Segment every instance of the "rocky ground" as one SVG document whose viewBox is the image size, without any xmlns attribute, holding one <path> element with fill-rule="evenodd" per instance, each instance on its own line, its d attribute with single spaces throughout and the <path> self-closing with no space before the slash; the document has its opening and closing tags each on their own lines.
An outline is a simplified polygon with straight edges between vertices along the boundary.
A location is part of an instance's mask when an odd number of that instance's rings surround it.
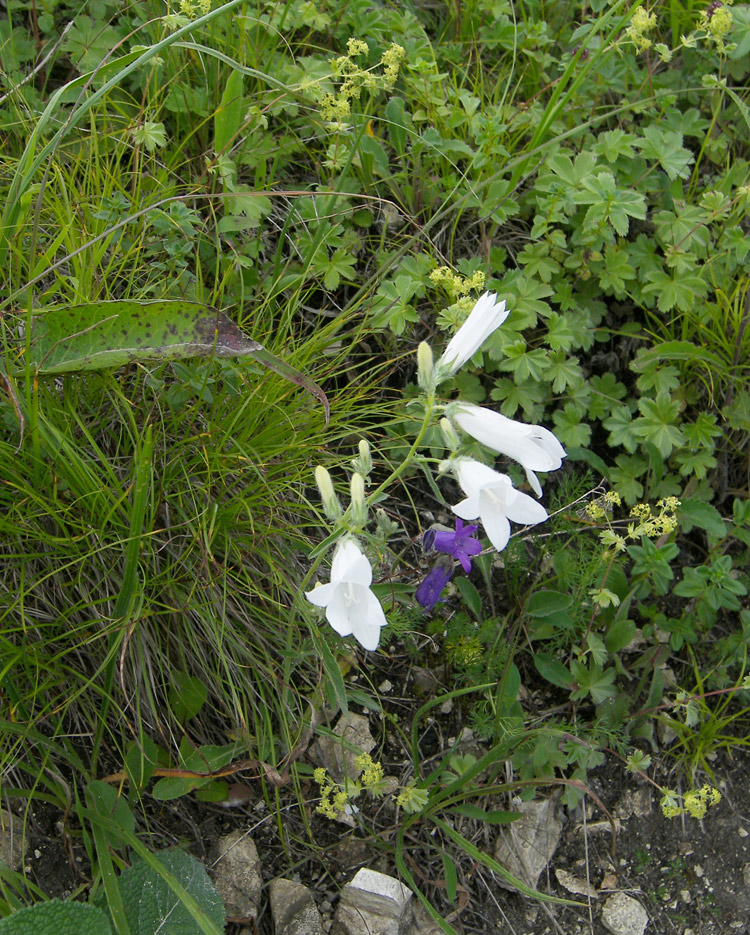
<svg viewBox="0 0 750 935">
<path fill-rule="evenodd" d="M 745 758 L 714 763 L 722 800 L 700 821 L 685 816 L 667 820 L 660 812 L 658 790 L 609 763 L 591 775 L 590 787 L 613 817 L 617 831 L 614 842 L 610 822 L 590 798 L 571 815 L 558 805 L 554 793 L 518 808 L 526 813 L 522 819 L 501 829 L 475 828 L 474 843 L 545 893 L 574 900 L 578 906 L 540 904 L 505 889 L 494 875 L 470 858 L 460 862 L 456 903 L 448 904 L 440 867 L 424 862 L 418 838 L 408 857 L 427 896 L 459 932 L 519 935 L 698 935 L 747 935 L 750 931 L 750 762 Z M 438 930 L 414 898 L 396 879 L 387 826 L 375 837 L 362 827 L 351 827 L 308 813 L 318 849 L 312 857 L 302 842 L 306 831 L 290 795 L 282 845 L 276 821 L 259 795 L 232 811 L 186 798 L 172 803 L 156 803 L 147 821 L 160 846 L 185 845 L 205 861 L 230 910 L 229 935 L 323 935 L 436 935 Z M 23 816 L 12 808 L 4 814 L 0 859 L 25 872 L 48 895 L 69 895 L 86 881 L 86 858 L 76 833 L 66 835 L 56 809 L 43 807 L 28 816 L 25 843 L 20 833 Z M 317 790 L 310 784 L 311 803 Z"/>
</svg>

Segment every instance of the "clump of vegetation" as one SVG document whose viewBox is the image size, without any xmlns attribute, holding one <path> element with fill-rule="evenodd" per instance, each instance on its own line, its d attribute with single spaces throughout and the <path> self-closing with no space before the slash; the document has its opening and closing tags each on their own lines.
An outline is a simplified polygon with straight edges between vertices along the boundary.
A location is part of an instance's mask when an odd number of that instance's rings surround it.
<svg viewBox="0 0 750 935">
<path fill-rule="evenodd" d="M 411 762 L 391 798 L 395 830 L 382 836 L 402 876 L 418 890 L 403 853 L 415 834 L 441 857 L 445 886 L 430 905 L 437 917 L 457 895 L 457 854 L 509 876 L 460 830 L 465 819 L 491 826 L 515 815 L 487 806 L 487 796 L 515 790 L 527 798 L 545 781 L 562 785 L 566 805 L 581 800 L 590 772 L 610 757 L 645 775 L 668 757 L 688 778 L 683 798 L 661 787 L 665 812 L 701 816 L 716 799 L 709 753 L 746 744 L 750 505 L 750 16 L 747 5 L 527 2 L 522 14 L 505 0 L 412 9 L 363 2 L 112 4 L 12 1 L 0 18 L 0 740 L 3 792 L 20 807 L 43 801 L 61 815 L 106 901 L 81 910 L 127 925 L 118 869 L 135 855 L 165 880 L 142 841 L 153 800 L 228 801 L 232 776 L 253 777 L 277 817 L 284 797 L 300 823 L 294 846 L 314 853 L 317 823 L 342 811 L 362 791 L 380 790 L 379 757 L 363 762 L 360 784 L 344 790 L 322 773 L 312 793 L 305 750 L 320 721 L 355 702 L 381 714 L 381 741 L 397 735 Z M 379 646 L 436 676 L 429 696 L 398 721 L 380 696 L 364 686 L 386 658 Z M 419 726 L 438 705 L 456 705 L 487 752 L 440 748 L 427 766 Z M 22 875 L 7 876 L 0 915 L 44 897 Z M 375 796 L 360 796 L 359 827 L 375 822 Z M 656 732 L 667 725 L 676 739 L 667 747 Z"/>
</svg>

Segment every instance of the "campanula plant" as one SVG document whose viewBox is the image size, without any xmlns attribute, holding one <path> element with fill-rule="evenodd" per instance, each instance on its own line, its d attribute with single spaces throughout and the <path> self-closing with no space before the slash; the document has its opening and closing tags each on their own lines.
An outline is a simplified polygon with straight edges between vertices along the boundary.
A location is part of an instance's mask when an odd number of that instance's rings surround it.
<svg viewBox="0 0 750 935">
<path fill-rule="evenodd" d="M 327 471 L 320 466 L 315 471 L 326 517 L 334 524 L 330 541 L 336 544 L 329 581 L 305 592 L 308 602 L 325 609 L 328 622 L 342 636 L 353 635 L 364 649 L 376 650 L 386 615 L 371 588 L 372 567 L 354 536 L 375 547 L 374 537 L 367 530 L 369 507 L 384 500 L 391 485 L 401 478 L 410 464 L 418 460 L 425 471 L 436 469 L 420 452 L 428 430 L 437 421 L 451 455 L 436 466 L 437 477 L 452 474 L 465 496 L 450 508 L 457 517 L 455 531 L 427 530 L 424 546 L 449 556 L 469 574 L 472 558 L 483 550 L 476 536 L 478 525 L 464 525 L 464 521 L 479 520 L 492 548 L 502 552 L 511 536 L 511 522 L 528 527 L 546 521 L 548 512 L 535 498 L 515 488 L 509 476 L 480 461 L 462 454 L 463 438 L 473 438 L 495 452 L 519 462 L 524 469 L 530 486 L 538 498 L 543 492 L 535 472 L 557 470 L 567 452 L 551 431 L 539 425 L 527 425 L 465 401 L 441 402 L 437 397 L 440 384 L 454 376 L 508 317 L 506 303 L 487 291 L 480 297 L 436 363 L 430 346 L 423 342 L 417 350 L 417 370 L 423 419 L 407 456 L 377 488 L 366 496 L 365 476 L 373 465 L 367 442 L 360 443 L 360 451 L 350 483 L 351 502 L 344 512 Z M 434 609 L 453 573 L 453 565 L 441 557 L 417 588 L 413 599 L 427 611 Z"/>
</svg>

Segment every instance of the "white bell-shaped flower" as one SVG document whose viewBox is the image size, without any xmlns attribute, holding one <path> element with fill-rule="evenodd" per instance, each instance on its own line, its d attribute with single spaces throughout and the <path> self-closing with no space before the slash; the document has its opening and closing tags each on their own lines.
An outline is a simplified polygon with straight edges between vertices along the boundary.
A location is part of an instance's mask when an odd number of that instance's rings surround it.
<svg viewBox="0 0 750 935">
<path fill-rule="evenodd" d="M 484 342 L 505 320 L 509 314 L 504 301 L 497 302 L 497 294 L 486 292 L 478 300 L 464 323 L 450 341 L 435 367 L 438 382 L 451 376 L 468 360 L 477 352 Z"/>
<path fill-rule="evenodd" d="M 510 521 L 525 525 L 535 525 L 547 519 L 548 515 L 544 507 L 531 497 L 516 490 L 513 486 L 510 478 L 477 461 L 467 458 L 455 460 L 454 467 L 458 482 L 467 497 L 451 508 L 463 520 L 480 519 L 485 531 L 493 546 L 500 552 L 505 548 L 510 536 Z"/>
<path fill-rule="evenodd" d="M 567 452 L 552 432 L 542 426 L 526 424 L 512 420 L 490 409 L 466 403 L 459 403 L 451 414 L 452 421 L 467 434 L 489 448 L 519 462 L 526 472 L 528 482 L 538 497 L 542 495 L 542 488 L 534 472 L 539 471 L 545 472 L 558 469 Z"/>
<path fill-rule="evenodd" d="M 353 538 L 345 538 L 338 543 L 332 562 L 330 582 L 316 587 L 305 594 L 308 601 L 317 606 L 325 608 L 327 621 L 340 636 L 353 635 L 365 649 L 372 651 L 378 648 L 381 628 L 387 624 L 384 612 L 377 598 L 370 588 L 373 573 L 369 562 Z"/>
</svg>

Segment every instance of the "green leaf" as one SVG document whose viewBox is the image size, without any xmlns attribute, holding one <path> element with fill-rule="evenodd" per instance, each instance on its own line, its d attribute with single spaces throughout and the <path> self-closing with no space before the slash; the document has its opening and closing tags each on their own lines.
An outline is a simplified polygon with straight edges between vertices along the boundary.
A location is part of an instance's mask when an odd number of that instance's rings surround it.
<svg viewBox="0 0 750 935">
<path fill-rule="evenodd" d="M 237 746 L 233 744 L 224 746 L 203 746 L 186 754 L 183 750 L 179 768 L 189 772 L 200 773 L 209 773 L 214 772 L 231 762 L 237 751 Z M 153 797 L 158 800 L 165 801 L 181 797 L 195 789 L 200 788 L 214 781 L 213 777 L 209 775 L 200 777 L 166 777 L 158 780 L 153 789 Z"/>
<path fill-rule="evenodd" d="M 645 295 L 658 293 L 657 304 L 660 311 L 669 311 L 675 306 L 682 311 L 688 312 L 694 308 L 696 299 L 705 297 L 707 293 L 707 286 L 699 274 L 675 273 L 673 278 L 662 269 L 646 271 L 645 277 L 649 283 L 642 288 Z"/>
<path fill-rule="evenodd" d="M 615 491 L 621 495 L 628 505 L 632 505 L 640 499 L 644 492 L 644 486 L 636 479 L 643 475 L 648 468 L 648 461 L 639 455 L 625 455 L 621 454 L 615 458 L 616 466 L 611 468 L 609 472 L 609 479 Z"/>
<path fill-rule="evenodd" d="M 226 82 L 219 107 L 214 117 L 214 150 L 217 155 L 224 154 L 228 152 L 232 143 L 239 133 L 242 126 L 245 108 L 243 100 L 243 76 L 237 69 L 232 69 Z"/>
<path fill-rule="evenodd" d="M 533 656 L 535 666 L 540 675 L 553 685 L 570 690 L 574 687 L 574 679 L 570 672 L 556 659 L 550 653 L 535 653 Z"/>
<path fill-rule="evenodd" d="M 684 445 L 684 437 L 680 428 L 675 423 L 679 420 L 680 410 L 679 403 L 671 398 L 667 393 L 659 393 L 655 400 L 641 398 L 638 405 L 642 415 L 634 420 L 633 429 L 642 440 L 652 443 L 664 458 L 670 455 L 674 447 Z"/>
<path fill-rule="evenodd" d="M 606 647 L 609 652 L 614 654 L 628 645 L 633 639 L 635 635 L 636 629 L 634 621 L 626 618 L 617 620 L 608 628 L 604 640 Z"/>
<path fill-rule="evenodd" d="M 638 437 L 634 429 L 634 424 L 630 410 L 625 404 L 615 408 L 611 416 L 603 422 L 603 427 L 609 431 L 608 443 L 612 448 L 623 447 L 627 452 L 634 453 L 638 446 Z"/>
<path fill-rule="evenodd" d="M 127 748 L 124 763 L 132 789 L 142 790 L 150 781 L 158 764 L 159 758 L 159 749 L 153 741 L 143 734 L 139 740 L 131 742 Z"/>
<path fill-rule="evenodd" d="M 111 923 L 107 915 L 99 908 L 89 904 L 54 899 L 23 908 L 0 920 L 0 935 L 112 935 Z"/>
<path fill-rule="evenodd" d="M 679 510 L 680 527 L 687 534 L 695 525 L 717 539 L 722 539 L 726 537 L 727 533 L 726 525 L 717 509 L 710 504 L 698 499 L 687 498 L 681 500 Z"/>
<path fill-rule="evenodd" d="M 626 280 L 632 280 L 636 278 L 636 272 L 634 268 L 629 262 L 629 255 L 627 250 L 613 244 L 609 244 L 605 247 L 603 268 L 598 273 L 600 284 L 604 290 L 611 289 L 617 298 L 623 298 L 626 293 Z"/>
<path fill-rule="evenodd" d="M 139 935 L 150 935 L 157 932 L 161 935 L 197 935 L 196 920 L 165 880 L 144 861 L 138 859 L 118 877 L 130 929 Z M 176 849 L 154 855 L 166 870 L 184 887 L 211 922 L 222 931 L 226 922 L 226 912 L 221 898 L 210 880 L 203 864 L 184 851 Z"/>
<path fill-rule="evenodd" d="M 555 426 L 555 433 L 563 444 L 575 447 L 587 447 L 591 437 L 591 427 L 587 422 L 583 422 L 583 415 L 573 404 L 567 403 L 562 410 L 556 410 L 553 414 L 553 419 Z"/>
<path fill-rule="evenodd" d="M 582 700 L 589 694 L 594 704 L 598 704 L 617 693 L 614 683 L 616 676 L 615 668 L 610 668 L 603 671 L 600 665 L 592 660 L 588 666 L 574 659 L 571 663 L 571 671 L 578 686 L 571 695 L 571 700 Z"/>
<path fill-rule="evenodd" d="M 444 850 L 441 854 L 443 867 L 443 873 L 446 891 L 446 895 L 448 900 L 451 904 L 455 903 L 457 892 L 457 871 L 455 863 L 451 857 Z"/>
<path fill-rule="evenodd" d="M 681 133 L 671 130 L 664 130 L 657 126 L 651 125 L 644 129 L 642 139 L 636 141 L 636 145 L 640 148 L 645 158 L 656 162 L 661 165 L 670 180 L 678 178 L 687 178 L 689 174 L 689 167 L 694 160 L 693 154 L 682 146 L 683 138 Z"/>
<path fill-rule="evenodd" d="M 506 359 L 498 363 L 498 369 L 502 371 L 510 371 L 514 373 L 515 379 L 522 382 L 526 380 L 539 381 L 547 369 L 549 364 L 548 354 L 544 349 L 528 350 L 525 341 L 519 340 L 506 346 L 505 351 Z"/>
<path fill-rule="evenodd" d="M 88 806 L 94 811 L 113 820 L 120 827 L 131 833 L 135 830 L 135 819 L 126 799 L 119 794 L 117 787 L 99 780 L 94 780 L 86 787 L 86 798 Z M 106 830 L 104 834 L 108 843 L 114 848 L 122 847 L 123 841 L 121 837 L 115 833 Z"/>
<path fill-rule="evenodd" d="M 645 350 L 639 350 L 635 358 L 630 364 L 630 369 L 636 372 L 643 372 L 656 363 L 660 363 L 667 360 L 676 360 L 699 364 L 716 368 L 716 372 L 722 372 L 725 368 L 724 362 L 704 346 L 700 346 L 688 341 L 676 340 L 661 343 L 652 348 Z"/>
<path fill-rule="evenodd" d="M 570 607 L 573 601 L 571 595 L 556 591 L 550 590 L 540 590 L 533 593 L 526 604 L 525 610 L 528 616 L 535 618 L 544 618 Z"/>
<path fill-rule="evenodd" d="M 322 390 L 306 376 L 245 335 L 225 314 L 211 307 L 189 302 L 164 300 L 151 302 L 114 301 L 66 307 L 35 316 L 32 320 L 30 342 L 30 366 L 42 374 L 52 374 L 120 367 L 132 362 L 157 359 L 170 360 L 209 356 L 226 357 L 249 356 L 296 385 L 300 385 L 321 401 L 328 415 L 328 400 Z M 17 369 L 23 369 L 23 362 L 17 362 Z"/>
<path fill-rule="evenodd" d="M 507 824 L 517 820 L 522 817 L 522 813 L 518 812 L 498 810 L 487 811 L 471 803 L 464 803 L 451 809 L 467 818 L 484 823 L 493 824 Z"/>
<path fill-rule="evenodd" d="M 172 682 L 168 694 L 168 701 L 173 713 L 180 723 L 184 724 L 199 713 L 205 703 L 208 694 L 206 685 L 198 678 L 176 669 L 172 674 Z"/>
<path fill-rule="evenodd" d="M 407 149 L 408 133 L 413 127 L 410 115 L 407 113 L 403 99 L 399 97 L 392 97 L 386 106 L 385 113 L 388 124 L 388 132 L 391 143 L 399 156 L 403 157 Z"/>
<path fill-rule="evenodd" d="M 545 378 L 552 381 L 552 389 L 554 393 L 562 393 L 566 388 L 584 380 L 584 375 L 578 357 L 568 357 L 565 351 L 560 350 L 551 352 L 549 358 L 549 365 L 545 374 Z"/>
<path fill-rule="evenodd" d="M 458 577 L 455 582 L 457 589 L 460 591 L 463 602 L 471 612 L 477 619 L 482 619 L 482 599 L 477 589 L 469 579 L 464 577 Z"/>
<path fill-rule="evenodd" d="M 549 283 L 555 275 L 561 272 L 560 264 L 554 259 L 549 256 L 550 245 L 542 241 L 541 243 L 529 244 L 518 254 L 518 261 L 524 268 L 525 274 L 529 276 L 537 276 L 542 282 Z"/>
</svg>

